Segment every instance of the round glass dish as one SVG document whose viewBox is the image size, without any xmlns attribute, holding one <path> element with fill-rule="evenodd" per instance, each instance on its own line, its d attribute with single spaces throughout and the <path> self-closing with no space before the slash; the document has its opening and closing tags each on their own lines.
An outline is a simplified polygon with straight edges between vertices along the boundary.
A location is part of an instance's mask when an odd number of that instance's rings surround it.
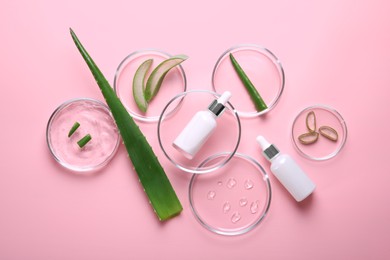
<svg viewBox="0 0 390 260">
<path fill-rule="evenodd" d="M 233 94 L 231 101 L 235 104 L 240 117 L 256 117 L 267 113 L 275 107 L 279 100 L 284 89 L 285 79 L 284 71 L 280 61 L 272 52 L 265 48 L 257 45 L 249 44 L 243 44 L 231 48 L 224 52 L 219 58 L 214 68 L 212 75 L 212 86 L 214 91 L 220 93 L 228 90 Z M 256 88 L 266 104 L 268 108 L 262 111 L 257 111 L 250 97 L 232 65 L 229 56 L 231 52 L 248 77 Z"/>
<path fill-rule="evenodd" d="M 325 160 L 332 158 L 338 154 L 344 146 L 347 138 L 347 127 L 342 115 L 334 109 L 328 106 L 322 105 L 313 105 L 302 110 L 296 117 L 292 125 L 292 139 L 294 146 L 301 155 L 309 159 L 318 161 Z M 314 143 L 308 144 L 302 144 L 298 137 L 309 132 L 306 122 L 307 117 L 309 121 L 313 122 L 313 117 L 309 120 L 308 116 L 312 111 L 315 116 L 315 130 L 318 134 L 318 138 Z M 337 132 L 337 140 L 332 140 L 321 134 L 320 128 L 324 126 L 332 128 Z M 309 125 L 313 125 L 313 123 L 309 123 Z M 314 129 L 314 126 L 310 127 Z"/>
<path fill-rule="evenodd" d="M 96 100 L 85 98 L 80 98 L 67 101 L 60 105 L 52 114 L 48 122 L 46 132 L 46 138 L 49 149 L 55 160 L 63 166 L 71 170 L 79 172 L 85 172 L 99 169 L 107 164 L 115 154 L 120 142 L 120 138 L 114 121 L 107 106 L 101 102 Z M 77 142 L 88 133 L 93 138 L 85 145 L 81 149 Z M 68 138 L 68 134 L 76 121 L 80 124 L 76 131 Z"/>
<path fill-rule="evenodd" d="M 269 209 L 271 201 L 271 187 L 269 178 L 261 165 L 254 159 L 244 154 L 236 153 L 229 164 L 212 173 L 205 175 L 193 175 L 190 181 L 189 190 L 189 199 L 191 208 L 195 217 L 203 227 L 215 233 L 223 235 L 240 235 L 252 230 L 263 220 Z M 201 167 L 219 160 L 229 155 L 228 153 L 220 153 L 205 160 L 200 166 Z"/>
<path fill-rule="evenodd" d="M 209 137 L 192 159 L 190 159 L 182 152 L 178 149 L 174 148 L 173 144 L 176 139 L 189 122 L 198 112 L 207 110 L 211 103 L 221 95 L 205 90 L 193 90 L 179 94 L 170 100 L 163 110 L 158 123 L 158 138 L 161 149 L 170 162 L 180 169 L 186 172 L 201 174 L 208 173 L 221 167 L 227 163 L 232 157 L 236 151 L 240 142 L 241 134 L 241 127 L 240 120 L 236 111 L 230 102 L 227 102 L 225 110 L 216 120 L 216 127 Z M 211 163 L 201 166 L 199 164 L 212 155 L 223 152 L 229 152 L 229 155 L 219 160 L 215 160 Z M 182 101 L 180 109 L 171 117 L 166 116 Z M 195 136 L 189 136 L 190 139 Z"/>
<path fill-rule="evenodd" d="M 143 113 L 137 106 L 134 100 L 133 91 L 133 86 L 132 86 L 134 75 L 139 66 L 148 59 L 153 59 L 153 62 L 147 76 L 148 77 L 155 67 L 163 61 L 173 56 L 162 51 L 153 49 L 146 49 L 134 52 L 128 55 L 119 65 L 116 71 L 114 82 L 114 89 L 117 95 L 133 118 L 145 122 L 157 122 L 161 112 L 166 103 L 174 96 L 179 93 L 186 91 L 187 86 L 185 73 L 181 65 L 175 67 L 170 70 L 165 77 L 158 93 L 150 102 L 146 113 Z M 179 102 L 176 107 L 180 106 Z"/>
</svg>

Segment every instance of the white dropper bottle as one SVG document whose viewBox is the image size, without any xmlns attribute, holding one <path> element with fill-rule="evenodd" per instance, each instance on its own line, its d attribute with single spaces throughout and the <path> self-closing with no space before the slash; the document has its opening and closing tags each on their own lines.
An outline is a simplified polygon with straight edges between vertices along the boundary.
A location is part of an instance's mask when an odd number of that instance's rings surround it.
<svg viewBox="0 0 390 260">
<path fill-rule="evenodd" d="M 272 144 L 271 144 L 262 136 L 258 136 L 256 140 L 260 145 L 263 151 L 263 155 L 271 162 L 271 170 L 275 176 L 280 182 L 290 193 L 296 201 L 300 202 L 306 198 L 315 190 L 316 186 L 309 178 L 305 173 L 298 165 L 289 155 L 285 154 L 280 154 L 279 150 Z"/>
<path fill-rule="evenodd" d="M 197 112 L 192 118 L 182 131 L 173 142 L 173 146 L 178 150 L 183 153 L 183 155 L 189 159 L 192 159 L 211 135 L 215 129 L 217 125 L 216 118 L 220 116 L 225 109 L 225 105 L 231 97 L 231 93 L 228 91 L 226 91 L 217 99 L 212 102 L 206 110 Z"/>
</svg>

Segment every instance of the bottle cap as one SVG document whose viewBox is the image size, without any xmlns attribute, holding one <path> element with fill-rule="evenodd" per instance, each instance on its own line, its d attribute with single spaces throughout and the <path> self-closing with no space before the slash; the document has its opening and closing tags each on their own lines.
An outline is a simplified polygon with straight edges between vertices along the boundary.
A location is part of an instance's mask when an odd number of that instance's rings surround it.
<svg viewBox="0 0 390 260">
<path fill-rule="evenodd" d="M 211 112 L 217 116 L 218 116 L 224 111 L 226 102 L 230 99 L 231 95 L 232 94 L 228 91 L 225 91 L 220 97 L 212 102 L 208 108 Z"/>
<path fill-rule="evenodd" d="M 277 147 L 272 144 L 271 144 L 262 136 L 258 136 L 256 139 L 257 141 L 260 145 L 263 151 L 263 155 L 267 158 L 266 159 L 270 161 L 273 158 L 278 154 L 279 154 L 279 149 L 278 151 Z"/>
</svg>

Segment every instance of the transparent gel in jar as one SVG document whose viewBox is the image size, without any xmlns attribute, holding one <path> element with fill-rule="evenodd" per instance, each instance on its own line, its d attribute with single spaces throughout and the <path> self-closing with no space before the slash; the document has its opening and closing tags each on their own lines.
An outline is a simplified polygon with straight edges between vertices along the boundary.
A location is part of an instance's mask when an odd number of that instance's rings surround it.
<svg viewBox="0 0 390 260">
<path fill-rule="evenodd" d="M 244 154 L 236 153 L 228 164 L 211 173 L 203 175 L 194 174 L 191 179 L 189 187 L 189 198 L 192 211 L 195 217 L 202 226 L 208 230 L 218 234 L 230 236 L 244 234 L 252 230 L 261 223 L 267 214 L 271 201 L 271 186 L 268 176 L 261 165 L 252 158 Z M 200 167 L 206 166 L 222 159 L 229 155 L 228 153 L 221 153 L 210 157 L 203 162 Z"/>
<path fill-rule="evenodd" d="M 116 153 L 120 141 L 120 137 L 115 123 L 107 106 L 101 102 L 96 100 L 85 98 L 80 98 L 67 101 L 61 105 L 54 111 L 49 120 L 47 127 L 46 136 L 49 149 L 55 160 L 63 166 L 73 171 L 82 172 L 97 170 L 106 165 Z M 77 142 L 87 134 L 90 134 L 92 138 L 82 149 Z M 72 135 L 68 137 L 69 132 L 75 122 L 81 124 Z"/>
</svg>

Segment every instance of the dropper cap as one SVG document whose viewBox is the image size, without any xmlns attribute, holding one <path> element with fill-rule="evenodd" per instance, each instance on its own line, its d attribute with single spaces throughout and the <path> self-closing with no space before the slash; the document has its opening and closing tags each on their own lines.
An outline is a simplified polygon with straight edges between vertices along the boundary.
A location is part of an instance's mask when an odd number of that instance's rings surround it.
<svg viewBox="0 0 390 260">
<path fill-rule="evenodd" d="M 260 145 L 263 151 L 263 155 L 265 156 L 267 160 L 271 161 L 278 153 L 279 155 L 279 149 L 278 151 L 277 147 L 272 144 L 271 144 L 262 136 L 258 136 L 256 139 L 257 141 Z"/>
<path fill-rule="evenodd" d="M 212 102 L 208 108 L 211 112 L 217 116 L 219 116 L 224 111 L 225 107 L 225 105 L 228 101 L 232 95 L 229 91 L 225 91 L 220 97 Z"/>
</svg>

